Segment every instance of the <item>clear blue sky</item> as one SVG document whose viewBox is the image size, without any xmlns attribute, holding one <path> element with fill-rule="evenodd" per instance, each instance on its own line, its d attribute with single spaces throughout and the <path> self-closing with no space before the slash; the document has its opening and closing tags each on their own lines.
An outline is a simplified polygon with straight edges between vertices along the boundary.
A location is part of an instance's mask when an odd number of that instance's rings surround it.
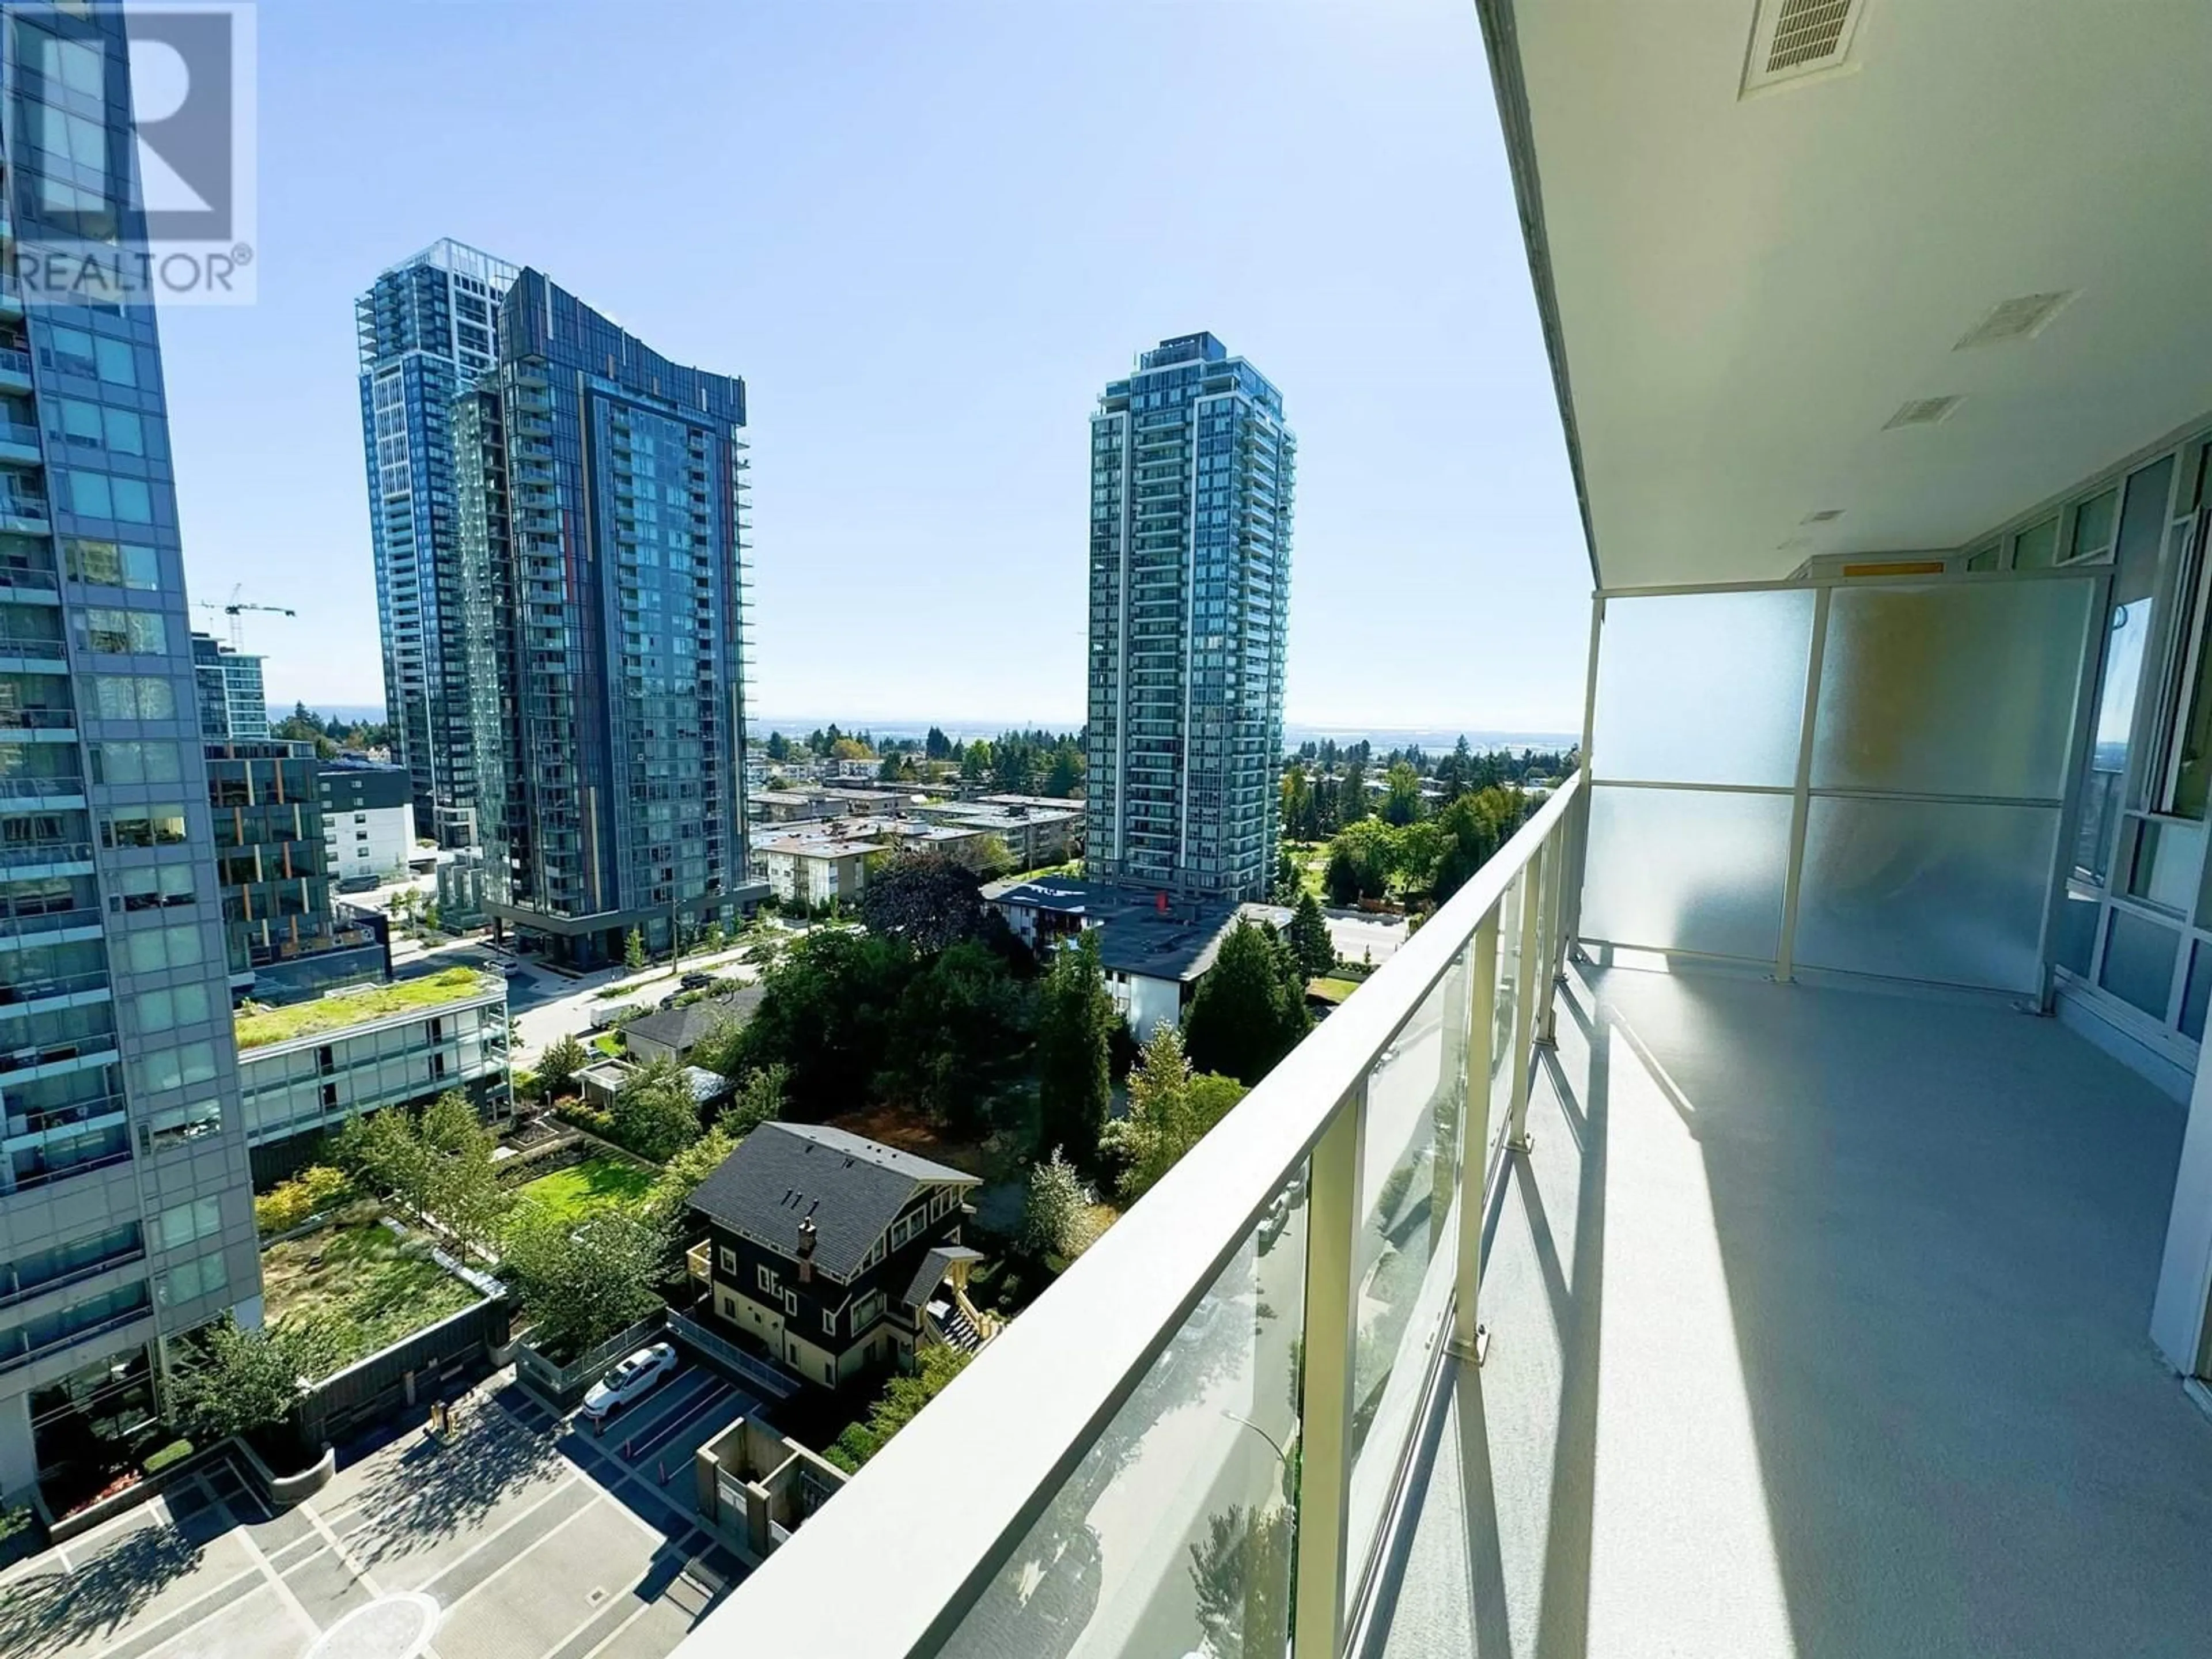
<svg viewBox="0 0 2212 1659">
<path fill-rule="evenodd" d="M 863 720 L 1080 721 L 1089 410 L 1103 385 L 1160 337 L 1209 328 L 1279 385 L 1300 443 L 1287 704 L 1291 721 L 1348 726 L 1569 730 L 1579 726 L 1589 577 L 1471 0 L 1195 0 L 1048 4 L 1042 0 L 730 0 L 650 5 L 516 0 L 264 0 L 260 23 L 259 304 L 167 313 L 163 322 L 187 562 L 195 595 L 294 605 L 299 619 L 249 618 L 248 645 L 267 652 L 272 701 L 381 702 L 350 302 L 378 270 L 447 234 L 544 270 L 670 356 L 747 378 L 755 435 L 757 709 Z"/>
</svg>

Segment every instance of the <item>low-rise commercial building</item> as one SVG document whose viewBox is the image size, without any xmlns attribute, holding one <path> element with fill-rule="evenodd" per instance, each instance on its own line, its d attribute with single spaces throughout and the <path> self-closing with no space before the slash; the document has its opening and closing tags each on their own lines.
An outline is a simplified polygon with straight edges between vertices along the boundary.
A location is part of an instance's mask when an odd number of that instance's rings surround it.
<svg viewBox="0 0 2212 1659">
<path fill-rule="evenodd" d="M 453 1089 L 461 1089 L 494 1121 L 510 1115 L 507 986 L 499 975 L 453 968 L 434 975 L 329 994 L 315 1001 L 240 1015 L 235 1022 L 241 1099 L 256 1186 L 285 1176 L 311 1158 L 316 1136 L 338 1130 L 349 1118 L 388 1107 L 421 1105 Z"/>
</svg>

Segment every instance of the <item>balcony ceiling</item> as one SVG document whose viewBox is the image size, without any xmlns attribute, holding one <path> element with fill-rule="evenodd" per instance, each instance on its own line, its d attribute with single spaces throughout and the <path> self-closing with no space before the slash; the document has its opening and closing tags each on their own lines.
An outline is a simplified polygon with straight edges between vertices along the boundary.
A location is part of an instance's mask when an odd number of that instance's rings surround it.
<svg viewBox="0 0 2212 1659">
<path fill-rule="evenodd" d="M 1998 7 L 1867 0 L 1844 67 L 1740 97 L 1754 9 L 1752 0 L 1599 0 L 1575 6 L 1482 0 L 1494 53 L 1516 53 L 1527 94 L 1524 127 L 1507 86 L 1499 98 L 1526 190 L 1530 161 L 1597 568 L 1606 586 L 1771 578 L 1820 553 L 1954 547 L 2172 431 L 2212 404 L 2212 260 L 2205 158 L 2212 155 L 2212 9 L 2190 0 L 2112 5 L 2030 0 Z M 2031 339 L 1954 350 L 2000 301 L 2057 290 L 2076 295 Z M 1883 430 L 1907 400 L 1964 394 L 1941 424 Z"/>
</svg>

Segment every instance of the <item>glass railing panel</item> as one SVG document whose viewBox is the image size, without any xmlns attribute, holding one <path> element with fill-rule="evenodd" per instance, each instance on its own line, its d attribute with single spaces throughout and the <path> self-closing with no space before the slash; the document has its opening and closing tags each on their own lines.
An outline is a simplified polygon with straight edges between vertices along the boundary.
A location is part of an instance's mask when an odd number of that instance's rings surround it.
<svg viewBox="0 0 2212 1659">
<path fill-rule="evenodd" d="M 1365 1091 L 1352 1295 L 1357 1326 L 1353 1347 L 1348 1559 L 1356 1572 L 1366 1559 L 1413 1428 L 1435 1346 L 1441 1339 L 1454 1276 L 1460 1118 L 1466 1099 L 1467 1023 L 1471 1002 L 1463 950 L 1370 1070 Z"/>
<path fill-rule="evenodd" d="M 1528 885 L 1522 878 L 1516 877 L 1499 902 L 1498 914 L 1497 977 L 1493 999 L 1490 1053 L 1491 1081 L 1489 1123 L 1493 1141 L 1503 1134 L 1509 1117 L 1513 1079 L 1512 1048 L 1521 978 L 1522 900 Z"/>
<path fill-rule="evenodd" d="M 1299 1390 L 1306 1258 L 1305 1182 L 1302 1169 L 1239 1249 L 940 1650 L 973 1659 L 1061 1659 L 1061 1656 L 1281 1655 L 1287 1644 L 1291 1611 L 1292 1516 L 1299 1451 Z"/>
</svg>

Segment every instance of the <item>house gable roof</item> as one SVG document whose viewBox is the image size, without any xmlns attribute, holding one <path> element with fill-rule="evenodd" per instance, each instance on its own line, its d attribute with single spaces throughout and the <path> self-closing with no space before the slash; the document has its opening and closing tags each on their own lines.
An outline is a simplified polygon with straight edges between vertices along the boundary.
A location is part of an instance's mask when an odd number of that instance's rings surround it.
<svg viewBox="0 0 2212 1659">
<path fill-rule="evenodd" d="M 802 1222 L 811 1218 L 815 1228 L 814 1265 L 825 1274 L 849 1282 L 872 1248 L 922 1188 L 933 1185 L 978 1186 L 978 1178 L 845 1131 L 827 1127 L 775 1122 L 757 1127 L 693 1194 L 690 1206 L 712 1220 L 796 1260 Z"/>
</svg>

